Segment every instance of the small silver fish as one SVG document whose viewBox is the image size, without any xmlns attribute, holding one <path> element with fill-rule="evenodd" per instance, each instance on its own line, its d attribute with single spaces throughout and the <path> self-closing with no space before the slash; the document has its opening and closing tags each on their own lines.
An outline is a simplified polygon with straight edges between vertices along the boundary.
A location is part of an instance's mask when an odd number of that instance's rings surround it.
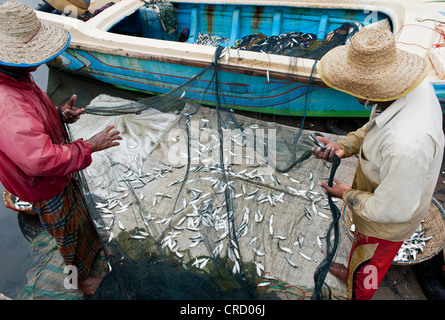
<svg viewBox="0 0 445 320">
<path fill-rule="evenodd" d="M 255 221 L 258 223 L 262 222 L 264 216 L 259 209 L 255 212 Z"/>
<path fill-rule="evenodd" d="M 139 240 L 146 239 L 146 237 L 141 235 L 135 235 L 131 236 L 131 239 L 138 239 Z"/>
<path fill-rule="evenodd" d="M 252 247 L 252 249 L 256 255 L 260 256 L 264 256 L 265 254 L 265 253 L 260 251 L 257 249 Z"/>
<path fill-rule="evenodd" d="M 319 247 L 320 249 L 322 247 L 322 243 L 318 235 L 316 237 L 317 244 Z"/>
<path fill-rule="evenodd" d="M 232 270 L 232 272 L 233 274 L 240 273 L 240 266 L 238 261 L 236 259 L 234 265 L 234 266 Z"/>
<path fill-rule="evenodd" d="M 290 265 L 295 268 L 299 268 L 298 267 L 294 262 L 289 259 L 290 258 L 285 257 L 285 258 Z"/>
<path fill-rule="evenodd" d="M 248 246 L 249 246 L 259 238 L 255 237 L 253 238 L 249 241 Z"/>
<path fill-rule="evenodd" d="M 299 252 L 301 256 L 305 259 L 309 261 L 313 261 L 312 258 L 311 258 L 303 253 L 301 252 Z"/>
<path fill-rule="evenodd" d="M 271 214 L 269 221 L 269 229 L 270 235 L 274 236 L 273 235 L 273 231 L 274 233 L 273 226 L 273 214 Z"/>
<path fill-rule="evenodd" d="M 261 263 L 254 261 L 253 261 L 256 267 L 256 271 L 258 276 L 261 277 L 261 275 L 262 275 L 264 271 L 264 267 Z"/>
<path fill-rule="evenodd" d="M 292 254 L 292 250 L 286 247 L 280 247 L 279 245 L 279 249 L 286 252 L 290 254 Z"/>
<path fill-rule="evenodd" d="M 269 281 L 264 282 L 260 283 L 256 286 L 258 287 L 262 287 L 270 285 L 272 283 Z"/>
<path fill-rule="evenodd" d="M 329 217 L 323 213 L 319 211 L 317 211 L 317 214 L 321 217 L 327 219 L 329 219 Z"/>
</svg>

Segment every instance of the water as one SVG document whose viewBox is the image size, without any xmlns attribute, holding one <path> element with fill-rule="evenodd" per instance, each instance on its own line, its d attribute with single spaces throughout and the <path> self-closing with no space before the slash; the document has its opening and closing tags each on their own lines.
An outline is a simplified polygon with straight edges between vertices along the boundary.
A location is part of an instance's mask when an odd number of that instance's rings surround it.
<svg viewBox="0 0 445 320">
<path fill-rule="evenodd" d="M 8 209 L 4 206 L 0 206 L 0 225 L 2 226 L 0 230 L 0 292 L 9 297 L 15 298 L 20 291 L 25 282 L 26 264 L 29 258 L 28 247 L 28 243 L 22 234 L 18 222 L 18 214 L 12 210 Z M 1 185 L 1 191 L 3 194 L 3 188 Z"/>
<path fill-rule="evenodd" d="M 23 224 L 18 219 L 23 217 L 16 212 L 0 204 L 0 258 L 0 292 L 13 299 L 19 297 L 26 282 L 26 273 L 27 267 L 30 257 L 28 246 L 29 243 L 21 229 L 25 230 Z M 33 75 L 35 80 L 41 88 L 46 88 L 48 80 L 48 67 L 43 64 Z M 35 0 L 21 0 L 20 2 L 24 3 L 34 8 L 39 2 Z M 0 184 L 0 193 L 3 194 L 4 187 Z M 6 1 L 0 1 L 2 3 Z"/>
</svg>

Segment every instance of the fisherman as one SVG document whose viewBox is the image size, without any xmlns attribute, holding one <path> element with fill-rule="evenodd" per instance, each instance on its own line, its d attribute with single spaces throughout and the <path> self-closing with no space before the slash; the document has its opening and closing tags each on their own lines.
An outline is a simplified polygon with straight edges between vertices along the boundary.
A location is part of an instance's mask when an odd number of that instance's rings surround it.
<svg viewBox="0 0 445 320">
<path fill-rule="evenodd" d="M 441 108 L 432 85 L 424 80 L 429 71 L 429 63 L 420 56 L 397 49 L 392 31 L 381 27 L 363 28 L 354 35 L 349 44 L 337 47 L 328 52 L 319 62 L 318 72 L 326 85 L 354 96 L 364 105 L 373 105 L 369 122 L 337 143 L 319 136 L 319 141 L 325 144 L 326 149 L 314 148 L 312 152 L 316 158 L 332 161 L 335 155 L 342 158 L 358 155 L 358 164 L 351 187 L 335 179 L 332 188 L 323 182 L 320 186 L 334 197 L 342 198 L 352 213 L 352 217 L 356 230 L 347 268 L 343 264 L 333 263 L 330 272 L 344 280 L 347 285 L 348 299 L 371 299 L 404 241 L 410 238 L 428 212 L 441 167 L 444 145 Z"/>
<path fill-rule="evenodd" d="M 63 123 L 74 123 L 85 110 L 74 108 L 76 98 L 75 94 L 64 107 L 57 108 L 48 97 L 35 83 L 30 73 L 34 71 L 42 64 L 55 58 L 68 47 L 70 39 L 69 33 L 60 27 L 39 21 L 34 11 L 22 3 L 10 1 L 0 5 L 0 124 L 1 128 L 0 143 L 0 180 L 5 190 L 23 201 L 33 203 L 32 211 L 38 214 L 43 227 L 55 238 L 60 252 L 66 264 L 75 266 L 78 276 L 78 288 L 86 294 L 93 294 L 101 279 L 89 276 L 90 267 L 100 248 L 99 239 L 91 219 L 82 204 L 82 193 L 73 173 L 87 168 L 92 163 L 92 153 L 119 145 L 120 133 L 111 126 L 93 136 L 88 140 L 79 140 L 68 143 Z"/>
</svg>

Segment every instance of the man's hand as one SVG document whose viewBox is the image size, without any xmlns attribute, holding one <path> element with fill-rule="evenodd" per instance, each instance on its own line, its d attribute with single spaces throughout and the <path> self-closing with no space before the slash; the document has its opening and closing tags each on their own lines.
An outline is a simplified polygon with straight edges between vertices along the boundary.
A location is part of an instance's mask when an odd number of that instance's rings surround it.
<svg viewBox="0 0 445 320">
<path fill-rule="evenodd" d="M 95 152 L 110 148 L 116 146 L 120 145 L 121 144 L 115 140 L 122 140 L 122 137 L 118 134 L 120 134 L 120 132 L 116 130 L 111 131 L 114 127 L 113 125 L 109 125 L 102 131 L 98 133 L 89 139 L 87 141 L 91 144 L 93 152 Z"/>
<path fill-rule="evenodd" d="M 80 115 L 84 113 L 85 109 L 84 108 L 80 109 L 78 109 L 74 107 L 77 97 L 76 95 L 73 95 L 65 106 L 62 107 L 62 118 L 65 123 L 70 123 L 70 124 L 75 122 L 79 119 Z"/>
<path fill-rule="evenodd" d="M 318 159 L 322 159 L 327 161 L 332 162 L 334 158 L 334 154 L 336 154 L 341 160 L 344 156 L 344 152 L 340 146 L 339 144 L 323 137 L 318 136 L 317 140 L 325 144 L 325 148 L 324 152 L 320 147 L 316 148 L 312 148 L 312 152 L 314 156 Z"/>
<path fill-rule="evenodd" d="M 329 192 L 329 194 L 333 197 L 339 198 L 342 199 L 344 192 L 345 192 L 351 189 L 349 186 L 339 181 L 338 179 L 334 178 L 334 183 L 332 187 L 329 187 L 326 183 L 322 182 L 318 183 L 323 189 L 324 191 Z"/>
</svg>

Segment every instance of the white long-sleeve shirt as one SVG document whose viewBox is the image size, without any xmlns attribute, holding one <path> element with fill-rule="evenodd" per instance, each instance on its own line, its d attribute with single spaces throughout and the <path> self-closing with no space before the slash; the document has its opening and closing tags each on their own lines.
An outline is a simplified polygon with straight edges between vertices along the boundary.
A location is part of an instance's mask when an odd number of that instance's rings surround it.
<svg viewBox="0 0 445 320">
<path fill-rule="evenodd" d="M 418 227 L 428 211 L 440 171 L 443 157 L 444 145 L 444 136 L 442 126 L 442 111 L 432 86 L 429 82 L 425 81 L 405 96 L 395 101 L 385 110 L 373 118 L 362 128 L 350 134 L 339 143 L 345 151 L 345 157 L 359 153 L 359 162 L 352 188 L 343 195 L 343 199 L 352 211 L 354 223 L 358 232 L 363 234 L 393 241 L 402 241 L 408 239 Z"/>
</svg>

